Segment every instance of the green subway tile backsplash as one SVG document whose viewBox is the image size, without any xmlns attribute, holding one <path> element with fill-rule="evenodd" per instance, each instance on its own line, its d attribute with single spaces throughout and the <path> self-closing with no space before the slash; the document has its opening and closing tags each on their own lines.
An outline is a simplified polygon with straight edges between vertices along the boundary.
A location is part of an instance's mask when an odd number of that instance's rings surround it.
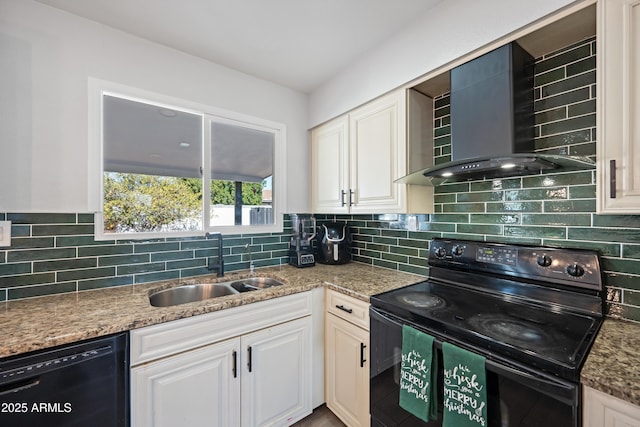
<svg viewBox="0 0 640 427">
<path fill-rule="evenodd" d="M 589 226 L 591 223 L 591 216 L 587 214 L 553 214 L 555 213 L 548 214 L 544 213 L 542 214 L 522 214 L 521 220 L 523 225 L 543 225 L 566 226 Z"/>
<path fill-rule="evenodd" d="M 74 258 L 76 253 L 75 249 L 71 248 L 60 248 L 58 249 L 42 249 L 30 250 L 12 251 L 8 253 L 7 260 L 9 262 L 29 261 L 40 260 L 47 260 L 63 258 Z"/>
<path fill-rule="evenodd" d="M 596 180 L 594 171 L 581 171 L 449 184 L 435 187 L 434 213 L 418 215 L 316 215 L 317 221 L 348 221 L 353 235 L 353 259 L 357 262 L 419 274 L 429 273 L 426 259 L 429 240 L 435 237 L 444 237 L 600 250 L 605 276 L 609 315 L 640 321 L 640 215 L 595 215 Z M 95 241 L 93 235 L 93 215 L 88 213 L 0 213 L 0 219 L 13 220 L 11 248 L 0 248 L 0 301 L 61 292 L 69 292 L 187 277 L 211 273 L 206 267 L 207 257 L 217 256 L 216 241 L 201 237 L 155 239 L 151 241 Z M 536 150 L 553 153 L 595 156 L 595 39 L 591 38 L 537 59 L 535 80 Z M 250 244 L 254 263 L 259 267 L 286 263 L 290 222 L 286 216 L 284 233 L 224 236 L 225 267 L 227 271 L 247 269 L 249 263 L 244 244 Z M 449 93 L 434 98 L 434 163 L 450 162 L 451 147 L 449 105 Z M 86 267 L 85 262 L 98 262 L 92 267 Z"/>
<path fill-rule="evenodd" d="M 55 282 L 55 274 L 53 271 L 48 273 L 34 274 L 25 274 L 0 277 L 0 288 L 8 288 L 21 286 L 36 285 L 46 284 Z"/>
<path fill-rule="evenodd" d="M 597 215 L 593 217 L 593 225 L 599 227 L 616 227 L 628 229 L 632 229 L 636 228 L 640 229 L 640 215 Z"/>
<path fill-rule="evenodd" d="M 40 224 L 75 224 L 78 216 L 74 213 L 8 213 L 6 216 L 7 220 L 12 221 L 12 224 L 27 224 L 31 225 Z M 90 221 L 92 224 L 93 220 Z"/>
<path fill-rule="evenodd" d="M 77 287 L 75 282 L 69 282 L 67 283 L 60 283 L 43 285 L 35 287 L 27 287 L 11 288 L 7 290 L 7 296 L 9 300 L 41 296 L 63 293 L 76 292 Z"/>
<path fill-rule="evenodd" d="M 155 239 L 143 241 L 95 241 L 93 234 L 93 213 L 27 213 L 0 213 L 0 217 L 12 220 L 12 245 L 8 248 L 0 248 L 0 301 L 46 295 L 144 283 L 160 280 L 182 278 L 213 273 L 206 267 L 207 257 L 217 256 L 217 240 L 206 240 L 204 236 L 200 237 Z M 249 243 L 256 266 L 278 265 L 287 262 L 288 237 L 290 233 L 290 221 L 286 217 L 284 233 L 224 236 L 225 271 L 248 269 L 249 263 L 244 245 Z M 377 229 L 372 229 L 372 233 L 379 234 Z"/>
<path fill-rule="evenodd" d="M 640 245 L 630 244 L 624 244 L 622 247 L 622 257 L 627 258 L 640 259 Z"/>
<path fill-rule="evenodd" d="M 34 272 L 58 271 L 67 270 L 72 270 L 80 268 L 92 268 L 97 266 L 97 258 L 71 258 L 73 259 L 48 261 L 42 261 L 34 262 L 32 267 Z"/>
<path fill-rule="evenodd" d="M 534 106 L 535 111 L 539 111 L 539 112 L 553 108 L 569 105 L 577 102 L 591 99 L 592 94 L 590 88 L 587 87 L 574 90 L 545 98 L 536 99 Z"/>
</svg>

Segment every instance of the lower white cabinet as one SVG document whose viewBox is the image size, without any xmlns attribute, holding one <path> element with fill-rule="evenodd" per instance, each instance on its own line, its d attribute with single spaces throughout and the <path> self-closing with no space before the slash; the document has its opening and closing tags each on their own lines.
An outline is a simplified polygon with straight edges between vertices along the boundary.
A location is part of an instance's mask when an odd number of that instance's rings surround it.
<svg viewBox="0 0 640 427">
<path fill-rule="evenodd" d="M 583 388 L 583 427 L 640 427 L 640 407 L 637 406 L 602 392 L 587 387 Z"/>
<path fill-rule="evenodd" d="M 311 395 L 311 349 L 310 345 L 311 327 L 311 318 L 307 317 L 241 337 L 242 350 L 241 389 L 241 426 L 288 425 L 309 414 Z"/>
<path fill-rule="evenodd" d="M 333 291 L 327 291 L 327 311 L 325 319 L 325 373 L 326 377 L 325 386 L 326 403 L 328 408 L 342 420 L 349 427 L 370 426 L 369 403 L 369 353 L 368 304 Z"/>
<path fill-rule="evenodd" d="M 231 372 L 235 357 L 240 354 L 240 339 L 233 339 L 228 341 L 163 359 L 152 363 L 133 368 L 131 372 L 132 399 L 135 405 L 132 409 L 132 426 L 172 427 L 177 426 L 240 426 L 240 380 Z"/>
<path fill-rule="evenodd" d="M 310 296 L 295 295 L 253 304 L 251 312 L 244 306 L 221 311 L 219 315 L 204 315 L 132 331 L 131 406 L 132 427 L 216 426 L 225 427 L 244 426 L 290 425 L 311 413 L 311 389 L 312 365 Z M 245 329 L 247 333 L 171 354 L 164 354 L 163 348 L 179 348 L 196 337 L 200 340 L 202 330 L 212 331 L 212 336 L 225 336 Z M 268 326 L 269 318 L 274 323 L 288 305 L 292 317 L 308 311 L 307 315 Z M 147 361 L 152 354 L 160 355 L 155 359 Z"/>
</svg>

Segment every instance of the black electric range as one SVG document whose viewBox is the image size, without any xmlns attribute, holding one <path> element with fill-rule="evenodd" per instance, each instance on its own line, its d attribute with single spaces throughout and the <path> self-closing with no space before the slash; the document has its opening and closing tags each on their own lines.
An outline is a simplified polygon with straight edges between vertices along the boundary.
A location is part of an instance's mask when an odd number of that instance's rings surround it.
<svg viewBox="0 0 640 427">
<path fill-rule="evenodd" d="M 434 336 L 439 347 L 442 342 L 449 342 L 484 356 L 498 377 L 511 375 L 525 388 L 542 390 L 543 385 L 561 385 L 558 390 L 544 393 L 567 403 L 564 415 L 551 419 L 547 425 L 579 425 L 579 381 L 580 371 L 603 320 L 604 294 L 598 254 L 594 251 L 444 239 L 435 239 L 430 242 L 429 255 L 430 272 L 426 281 L 380 294 L 371 297 L 372 332 L 371 336 L 372 420 L 383 419 L 385 415 L 377 416 L 374 408 L 376 377 L 391 366 L 397 365 L 398 328 L 389 325 L 409 324 Z M 521 393 L 524 400 L 539 398 Z M 396 425 L 390 421 L 377 425 Z"/>
</svg>

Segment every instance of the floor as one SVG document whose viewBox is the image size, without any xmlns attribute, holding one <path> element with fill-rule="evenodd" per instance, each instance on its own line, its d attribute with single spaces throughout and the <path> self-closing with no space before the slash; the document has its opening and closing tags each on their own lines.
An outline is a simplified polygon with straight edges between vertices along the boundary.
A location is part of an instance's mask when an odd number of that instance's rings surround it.
<svg viewBox="0 0 640 427">
<path fill-rule="evenodd" d="M 325 406 L 327 405 L 322 405 L 315 409 L 312 414 L 306 417 L 300 421 L 292 425 L 292 427 L 341 427 L 346 426 Z"/>
</svg>

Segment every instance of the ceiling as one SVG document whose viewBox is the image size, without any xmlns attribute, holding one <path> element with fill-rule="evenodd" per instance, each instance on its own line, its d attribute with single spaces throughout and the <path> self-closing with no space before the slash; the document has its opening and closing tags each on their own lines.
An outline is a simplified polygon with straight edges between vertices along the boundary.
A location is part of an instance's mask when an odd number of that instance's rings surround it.
<svg viewBox="0 0 640 427">
<path fill-rule="evenodd" d="M 155 42 L 217 63 L 239 71 L 307 93 L 318 87 L 360 56 L 371 50 L 442 0 L 179 0 L 36 0 L 43 3 Z"/>
</svg>

